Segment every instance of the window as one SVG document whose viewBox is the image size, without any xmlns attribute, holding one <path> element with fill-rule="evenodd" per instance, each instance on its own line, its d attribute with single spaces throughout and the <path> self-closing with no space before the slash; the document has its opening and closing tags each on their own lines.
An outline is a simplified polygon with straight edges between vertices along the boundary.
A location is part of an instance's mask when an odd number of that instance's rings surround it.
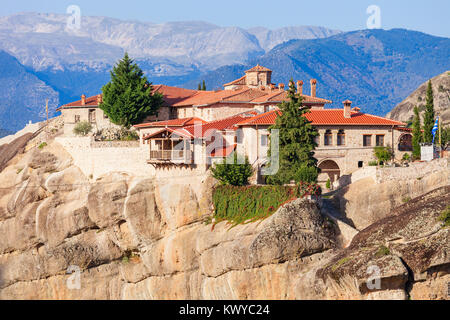
<svg viewBox="0 0 450 320">
<path fill-rule="evenodd" d="M 265 147 L 268 146 L 268 135 L 264 134 L 262 134 L 261 137 L 261 146 Z"/>
<path fill-rule="evenodd" d="M 338 146 L 342 146 L 345 145 L 345 133 L 343 129 L 342 129 L 338 131 L 337 140 L 337 144 Z"/>
<path fill-rule="evenodd" d="M 89 109 L 89 114 L 88 118 L 90 123 L 95 123 L 96 121 L 96 110 L 94 109 Z"/>
<path fill-rule="evenodd" d="M 358 161 L 358 168 L 362 168 L 363 166 L 363 161 Z"/>
<path fill-rule="evenodd" d="M 240 144 L 244 143 L 243 142 L 243 133 L 242 129 L 238 129 L 236 132 L 235 141 L 235 143 Z"/>
<path fill-rule="evenodd" d="M 363 145 L 364 147 L 368 147 L 371 146 L 371 140 L 372 136 L 370 135 L 363 135 Z"/>
<path fill-rule="evenodd" d="M 331 130 L 326 130 L 324 137 L 324 145 L 328 146 L 331 145 L 332 145 L 332 135 Z"/>
<path fill-rule="evenodd" d="M 399 151 L 411 151 L 413 150 L 412 143 L 412 135 L 410 134 L 404 134 L 400 137 L 398 147 Z"/>
<path fill-rule="evenodd" d="M 384 146 L 384 135 L 376 135 L 376 146 Z"/>
<path fill-rule="evenodd" d="M 74 121 L 75 123 L 79 123 L 80 121 L 80 115 L 75 115 L 75 120 Z"/>
</svg>

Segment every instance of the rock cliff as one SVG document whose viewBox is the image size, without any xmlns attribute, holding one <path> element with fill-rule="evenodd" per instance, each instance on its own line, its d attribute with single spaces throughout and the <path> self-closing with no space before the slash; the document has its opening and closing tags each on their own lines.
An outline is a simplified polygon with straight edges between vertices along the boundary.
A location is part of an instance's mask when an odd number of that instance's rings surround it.
<svg viewBox="0 0 450 320">
<path fill-rule="evenodd" d="M 376 222 L 356 235 L 349 247 L 342 249 L 338 242 L 339 230 L 336 223 L 322 215 L 319 203 L 306 199 L 298 199 L 284 206 L 266 220 L 234 227 L 224 222 L 215 225 L 207 223 L 211 210 L 211 194 L 214 181 L 207 175 L 188 181 L 173 179 L 139 178 L 118 172 L 109 173 L 94 181 L 82 173 L 62 146 L 52 140 L 43 148 L 33 147 L 37 141 L 31 140 L 25 152 L 15 156 L 0 174 L 0 299 L 296 299 L 445 298 L 444 287 L 449 280 L 449 231 L 438 218 L 449 198 L 448 187 L 413 200 L 393 211 L 391 216 Z M 371 274 L 366 271 L 369 265 L 378 266 L 381 287 L 369 290 L 366 285 Z"/>
</svg>

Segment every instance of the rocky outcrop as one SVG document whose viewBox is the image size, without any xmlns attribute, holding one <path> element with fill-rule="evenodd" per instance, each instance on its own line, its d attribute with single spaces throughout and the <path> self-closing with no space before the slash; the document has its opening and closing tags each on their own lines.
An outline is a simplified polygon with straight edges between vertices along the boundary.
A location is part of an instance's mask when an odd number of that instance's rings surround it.
<svg viewBox="0 0 450 320">
<path fill-rule="evenodd" d="M 300 199 L 288 203 L 267 219 L 253 223 L 234 226 L 225 222 L 210 224 L 212 189 L 215 181 L 209 176 L 166 179 L 145 178 L 114 172 L 94 180 L 85 176 L 72 162 L 70 157 L 58 143 L 50 142 L 43 148 L 32 148 L 27 152 L 17 155 L 0 174 L 4 186 L 0 190 L 0 299 L 311 299 L 426 298 L 444 298 L 442 289 L 448 276 L 448 231 L 437 218 L 442 207 L 436 201 L 449 191 L 445 189 L 409 202 L 383 220 L 358 233 L 348 248 L 340 249 L 341 225 L 325 216 L 315 201 Z M 372 265 L 379 266 L 381 279 L 381 289 L 369 290 L 366 285 L 368 279 L 367 268 Z M 432 203 L 429 211 L 425 203 Z"/>
<path fill-rule="evenodd" d="M 449 172 L 447 159 L 434 160 L 432 163 L 413 163 L 407 168 L 385 168 L 378 169 L 377 177 L 367 177 L 337 190 L 333 197 L 333 201 L 344 217 L 353 224 L 356 229 L 361 230 L 378 221 L 389 216 L 394 209 L 408 202 L 413 198 L 420 197 L 433 190 L 450 184 Z M 434 170 L 428 170 L 424 166 L 434 167 Z"/>
<path fill-rule="evenodd" d="M 450 124 L 450 71 L 447 71 L 431 79 L 433 91 L 434 105 L 434 109 L 437 115 L 441 116 L 441 120 L 444 125 Z M 413 119 L 414 113 L 414 107 L 417 106 L 422 112 L 424 107 L 426 99 L 426 92 L 428 84 L 428 80 L 420 86 L 410 95 L 385 116 L 395 120 L 407 122 Z"/>
<path fill-rule="evenodd" d="M 373 224 L 356 235 L 349 247 L 339 253 L 322 269 L 318 271 L 318 276 L 326 282 L 328 294 L 332 297 L 340 297 L 343 292 L 352 292 L 362 297 L 373 298 L 391 298 L 395 296 L 402 298 L 423 299 L 448 298 L 447 287 L 443 284 L 450 279 L 450 229 L 444 226 L 439 217 L 450 201 L 450 187 L 446 186 L 433 191 L 402 206 L 392 212 L 392 216 L 381 220 Z M 378 287 L 371 277 L 374 276 L 379 279 Z"/>
</svg>

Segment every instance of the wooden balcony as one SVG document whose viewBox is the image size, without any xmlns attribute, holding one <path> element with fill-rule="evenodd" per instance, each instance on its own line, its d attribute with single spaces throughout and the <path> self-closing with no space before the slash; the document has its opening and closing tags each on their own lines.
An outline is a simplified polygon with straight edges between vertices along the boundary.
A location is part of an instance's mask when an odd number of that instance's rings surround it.
<svg viewBox="0 0 450 320">
<path fill-rule="evenodd" d="M 190 150 L 150 150 L 150 158 L 147 162 L 150 164 L 192 164 L 193 160 L 193 152 Z"/>
</svg>

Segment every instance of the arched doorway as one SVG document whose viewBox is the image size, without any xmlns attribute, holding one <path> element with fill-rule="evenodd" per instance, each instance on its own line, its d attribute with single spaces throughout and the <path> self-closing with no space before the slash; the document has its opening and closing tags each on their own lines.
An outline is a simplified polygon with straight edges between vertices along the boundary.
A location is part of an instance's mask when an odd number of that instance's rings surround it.
<svg viewBox="0 0 450 320">
<path fill-rule="evenodd" d="M 323 162 L 319 163 L 319 166 L 318 166 L 321 170 L 319 178 L 319 182 L 322 180 L 326 182 L 329 178 L 332 183 L 338 180 L 340 176 L 340 169 L 336 162 L 332 160 L 324 160 Z"/>
<path fill-rule="evenodd" d="M 401 151 L 411 151 L 413 150 L 412 145 L 412 135 L 410 134 L 404 134 L 400 136 L 398 146 L 398 150 Z"/>
</svg>

